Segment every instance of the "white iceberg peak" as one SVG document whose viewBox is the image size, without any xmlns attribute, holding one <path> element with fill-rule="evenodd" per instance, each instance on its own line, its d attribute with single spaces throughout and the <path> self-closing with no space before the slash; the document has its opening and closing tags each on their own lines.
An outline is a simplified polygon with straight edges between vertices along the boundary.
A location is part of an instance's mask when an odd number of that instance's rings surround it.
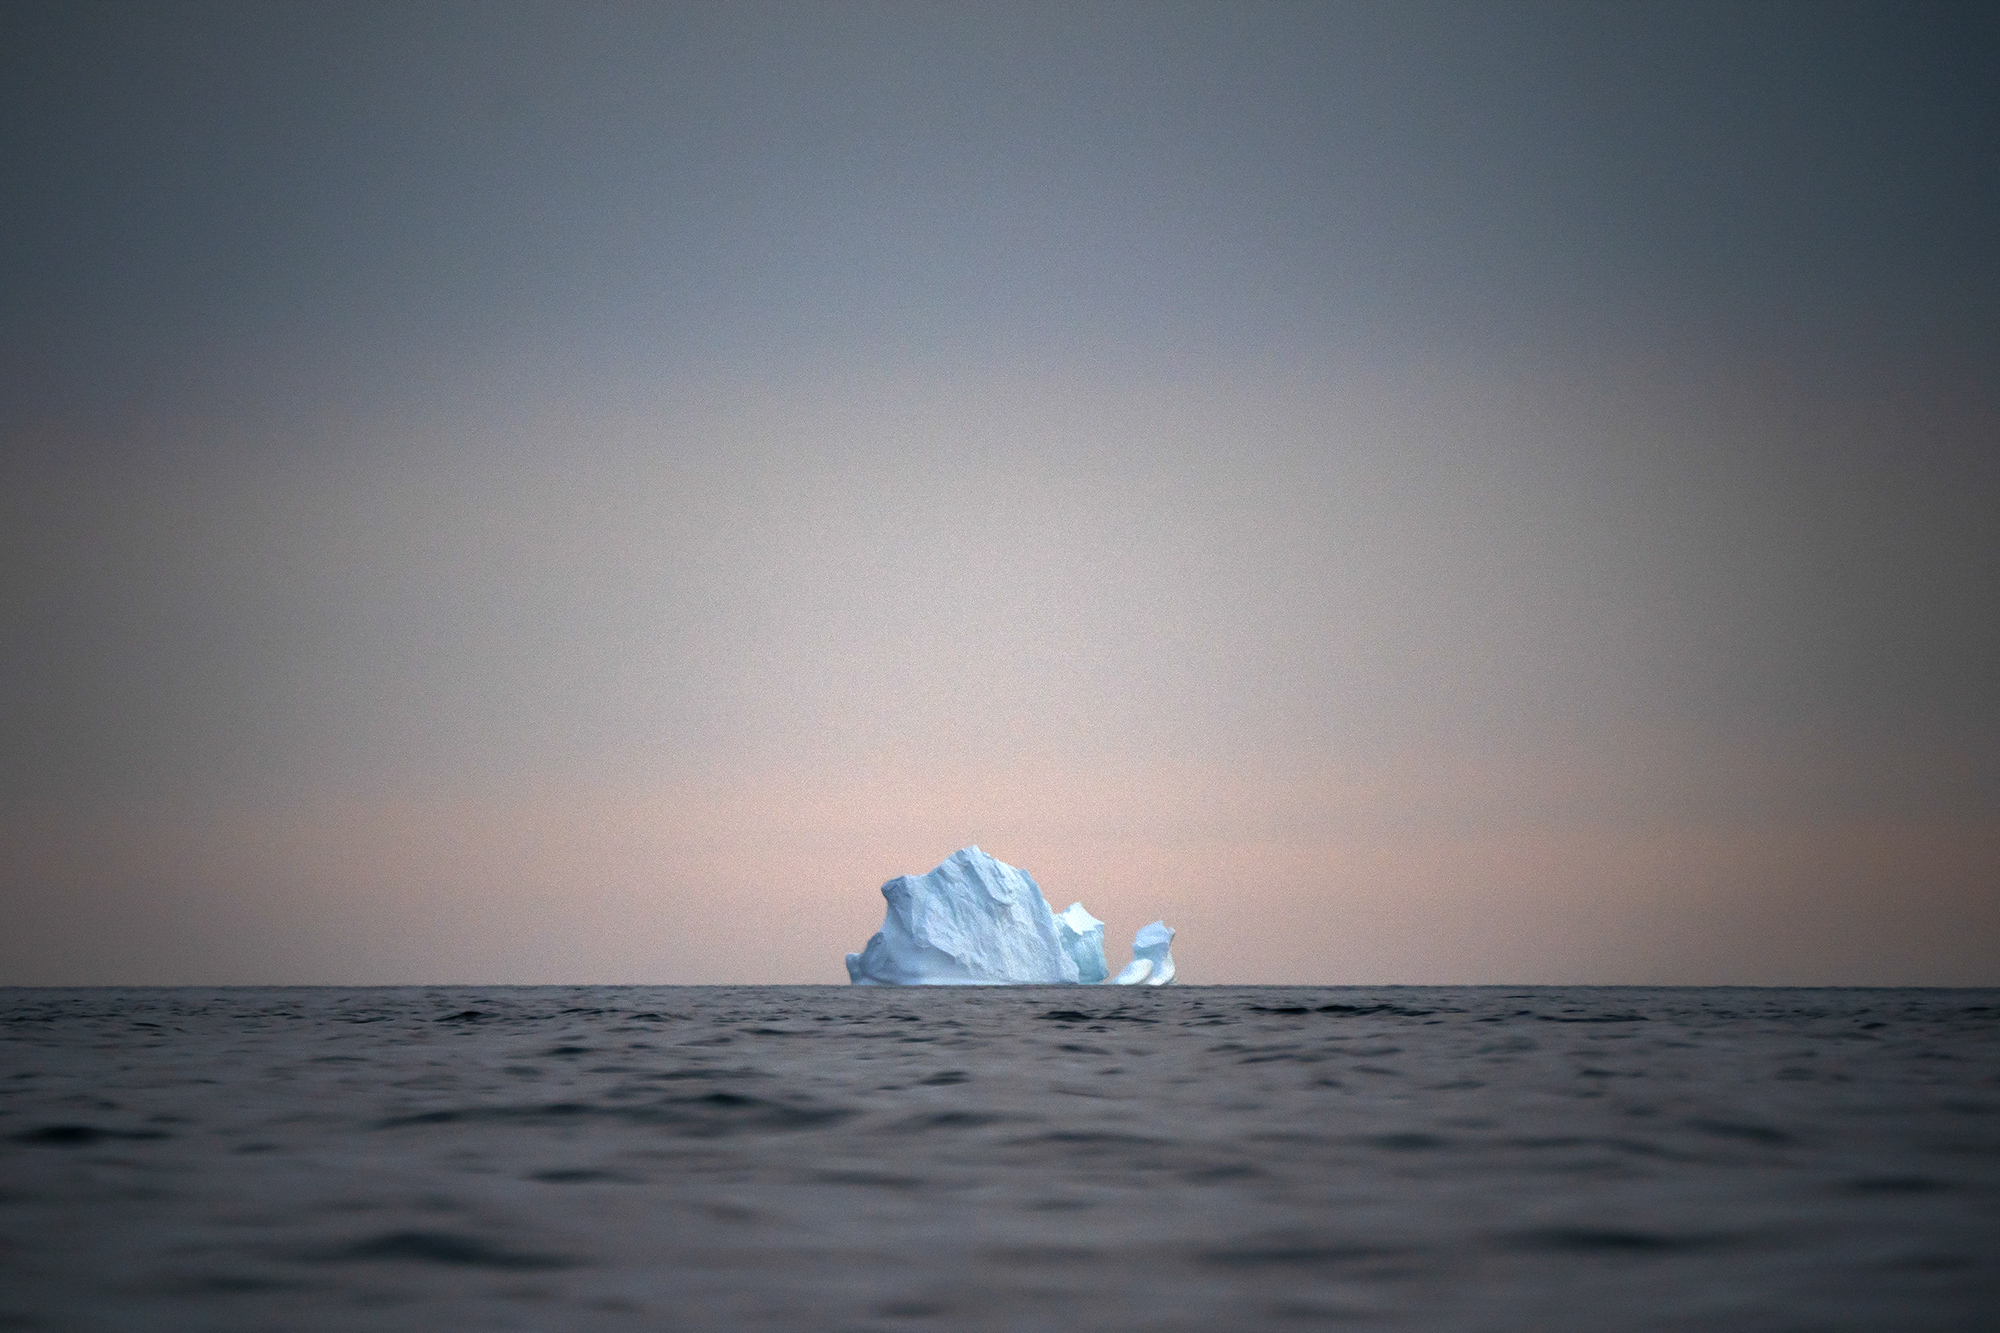
<svg viewBox="0 0 2000 1333">
<path fill-rule="evenodd" d="M 924 876 L 899 876 L 881 886 L 887 905 L 884 924 L 860 953 L 846 955 L 852 984 L 1087 984 L 1104 982 L 1108 973 L 1103 947 L 1104 924 L 1077 902 L 1060 914 L 1053 911 L 1030 875 L 971 846 L 956 852 Z M 1173 979 L 1174 967 L 1168 948 L 1175 932 L 1159 921 L 1141 929 L 1134 943 L 1134 962 L 1117 979 L 1122 983 L 1163 984 Z"/>
<path fill-rule="evenodd" d="M 851 981 L 857 984 L 984 984 L 1077 982 L 1078 968 L 1059 938 L 1055 917 L 1031 876 L 988 855 L 975 846 L 957 851 L 925 876 L 900 876 L 883 884 L 881 891 L 888 904 L 884 925 L 861 952 L 846 957 Z"/>
</svg>

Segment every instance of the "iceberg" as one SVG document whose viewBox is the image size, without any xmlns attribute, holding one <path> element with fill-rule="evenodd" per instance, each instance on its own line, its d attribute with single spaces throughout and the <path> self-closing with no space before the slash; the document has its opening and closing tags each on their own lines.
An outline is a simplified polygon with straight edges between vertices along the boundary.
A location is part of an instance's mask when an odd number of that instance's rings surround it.
<svg viewBox="0 0 2000 1333">
<path fill-rule="evenodd" d="M 1103 943 L 1104 925 L 1078 902 L 1059 914 L 1050 907 L 1033 877 L 973 846 L 959 850 L 924 876 L 898 876 L 880 888 L 887 903 L 884 924 L 860 952 L 845 956 L 851 983 L 857 985 L 1021 984 L 1098 984 L 1108 979 Z M 1120 984 L 1165 984 L 1173 979 L 1174 968 L 1168 947 L 1175 933 L 1160 921 L 1141 929 L 1134 941 L 1134 961 L 1116 978 Z"/>
<path fill-rule="evenodd" d="M 846 956 L 853 984 L 942 984 L 1077 983 L 1078 965 L 1061 940 L 1054 915 L 1031 876 L 988 855 L 975 846 L 958 851 L 924 876 L 899 876 L 881 886 L 887 907 L 884 924 L 860 953 Z"/>
</svg>

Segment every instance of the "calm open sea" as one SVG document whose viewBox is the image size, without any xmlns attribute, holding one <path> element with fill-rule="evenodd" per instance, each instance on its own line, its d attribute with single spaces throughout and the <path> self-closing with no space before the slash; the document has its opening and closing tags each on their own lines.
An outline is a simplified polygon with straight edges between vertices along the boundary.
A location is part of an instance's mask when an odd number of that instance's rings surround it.
<svg viewBox="0 0 2000 1333">
<path fill-rule="evenodd" d="M 0 1327 L 71 1329 L 1248 1329 L 1356 1323 L 1429 1330 L 2000 1329 L 2000 992 L 1903 990 L 1185 987 L 1159 988 L 484 988 L 0 990 Z"/>
</svg>

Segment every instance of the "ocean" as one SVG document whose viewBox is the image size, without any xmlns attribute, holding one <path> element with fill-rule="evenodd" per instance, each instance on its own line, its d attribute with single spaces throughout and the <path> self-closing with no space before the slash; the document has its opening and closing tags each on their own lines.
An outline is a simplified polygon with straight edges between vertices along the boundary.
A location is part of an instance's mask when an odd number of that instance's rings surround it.
<svg viewBox="0 0 2000 1333">
<path fill-rule="evenodd" d="M 1431 1330 L 1985 1330 L 2000 1328 L 2000 991 L 1453 987 L 767 987 L 0 989 L 0 1328 L 102 1330 L 788 1329 L 1281 1329 L 1344 1325 Z"/>
</svg>

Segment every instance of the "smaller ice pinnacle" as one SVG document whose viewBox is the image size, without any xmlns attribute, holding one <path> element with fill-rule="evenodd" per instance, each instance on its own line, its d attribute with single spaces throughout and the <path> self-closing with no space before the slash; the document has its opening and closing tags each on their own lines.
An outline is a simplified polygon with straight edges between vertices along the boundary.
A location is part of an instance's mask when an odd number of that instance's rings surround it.
<svg viewBox="0 0 2000 1333">
<path fill-rule="evenodd" d="M 1176 932 L 1161 920 L 1143 927 L 1136 933 L 1133 946 L 1133 960 L 1117 976 L 1115 984 L 1127 985 L 1138 984 L 1160 985 L 1170 983 L 1175 976 L 1175 966 L 1170 951 L 1171 942 Z"/>
<path fill-rule="evenodd" d="M 1097 984 L 1109 976 L 1103 948 L 1104 925 L 1078 902 L 1059 914 L 1049 906 L 1032 876 L 973 847 L 962 848 L 927 874 L 894 878 L 881 887 L 887 906 L 884 924 L 862 951 L 845 957 L 853 985 L 989 984 Z M 1134 941 L 1134 961 L 1116 978 L 1119 984 L 1165 984 L 1174 978 L 1174 965 L 1168 949 L 1175 932 L 1158 921 L 1141 929 Z"/>
</svg>

